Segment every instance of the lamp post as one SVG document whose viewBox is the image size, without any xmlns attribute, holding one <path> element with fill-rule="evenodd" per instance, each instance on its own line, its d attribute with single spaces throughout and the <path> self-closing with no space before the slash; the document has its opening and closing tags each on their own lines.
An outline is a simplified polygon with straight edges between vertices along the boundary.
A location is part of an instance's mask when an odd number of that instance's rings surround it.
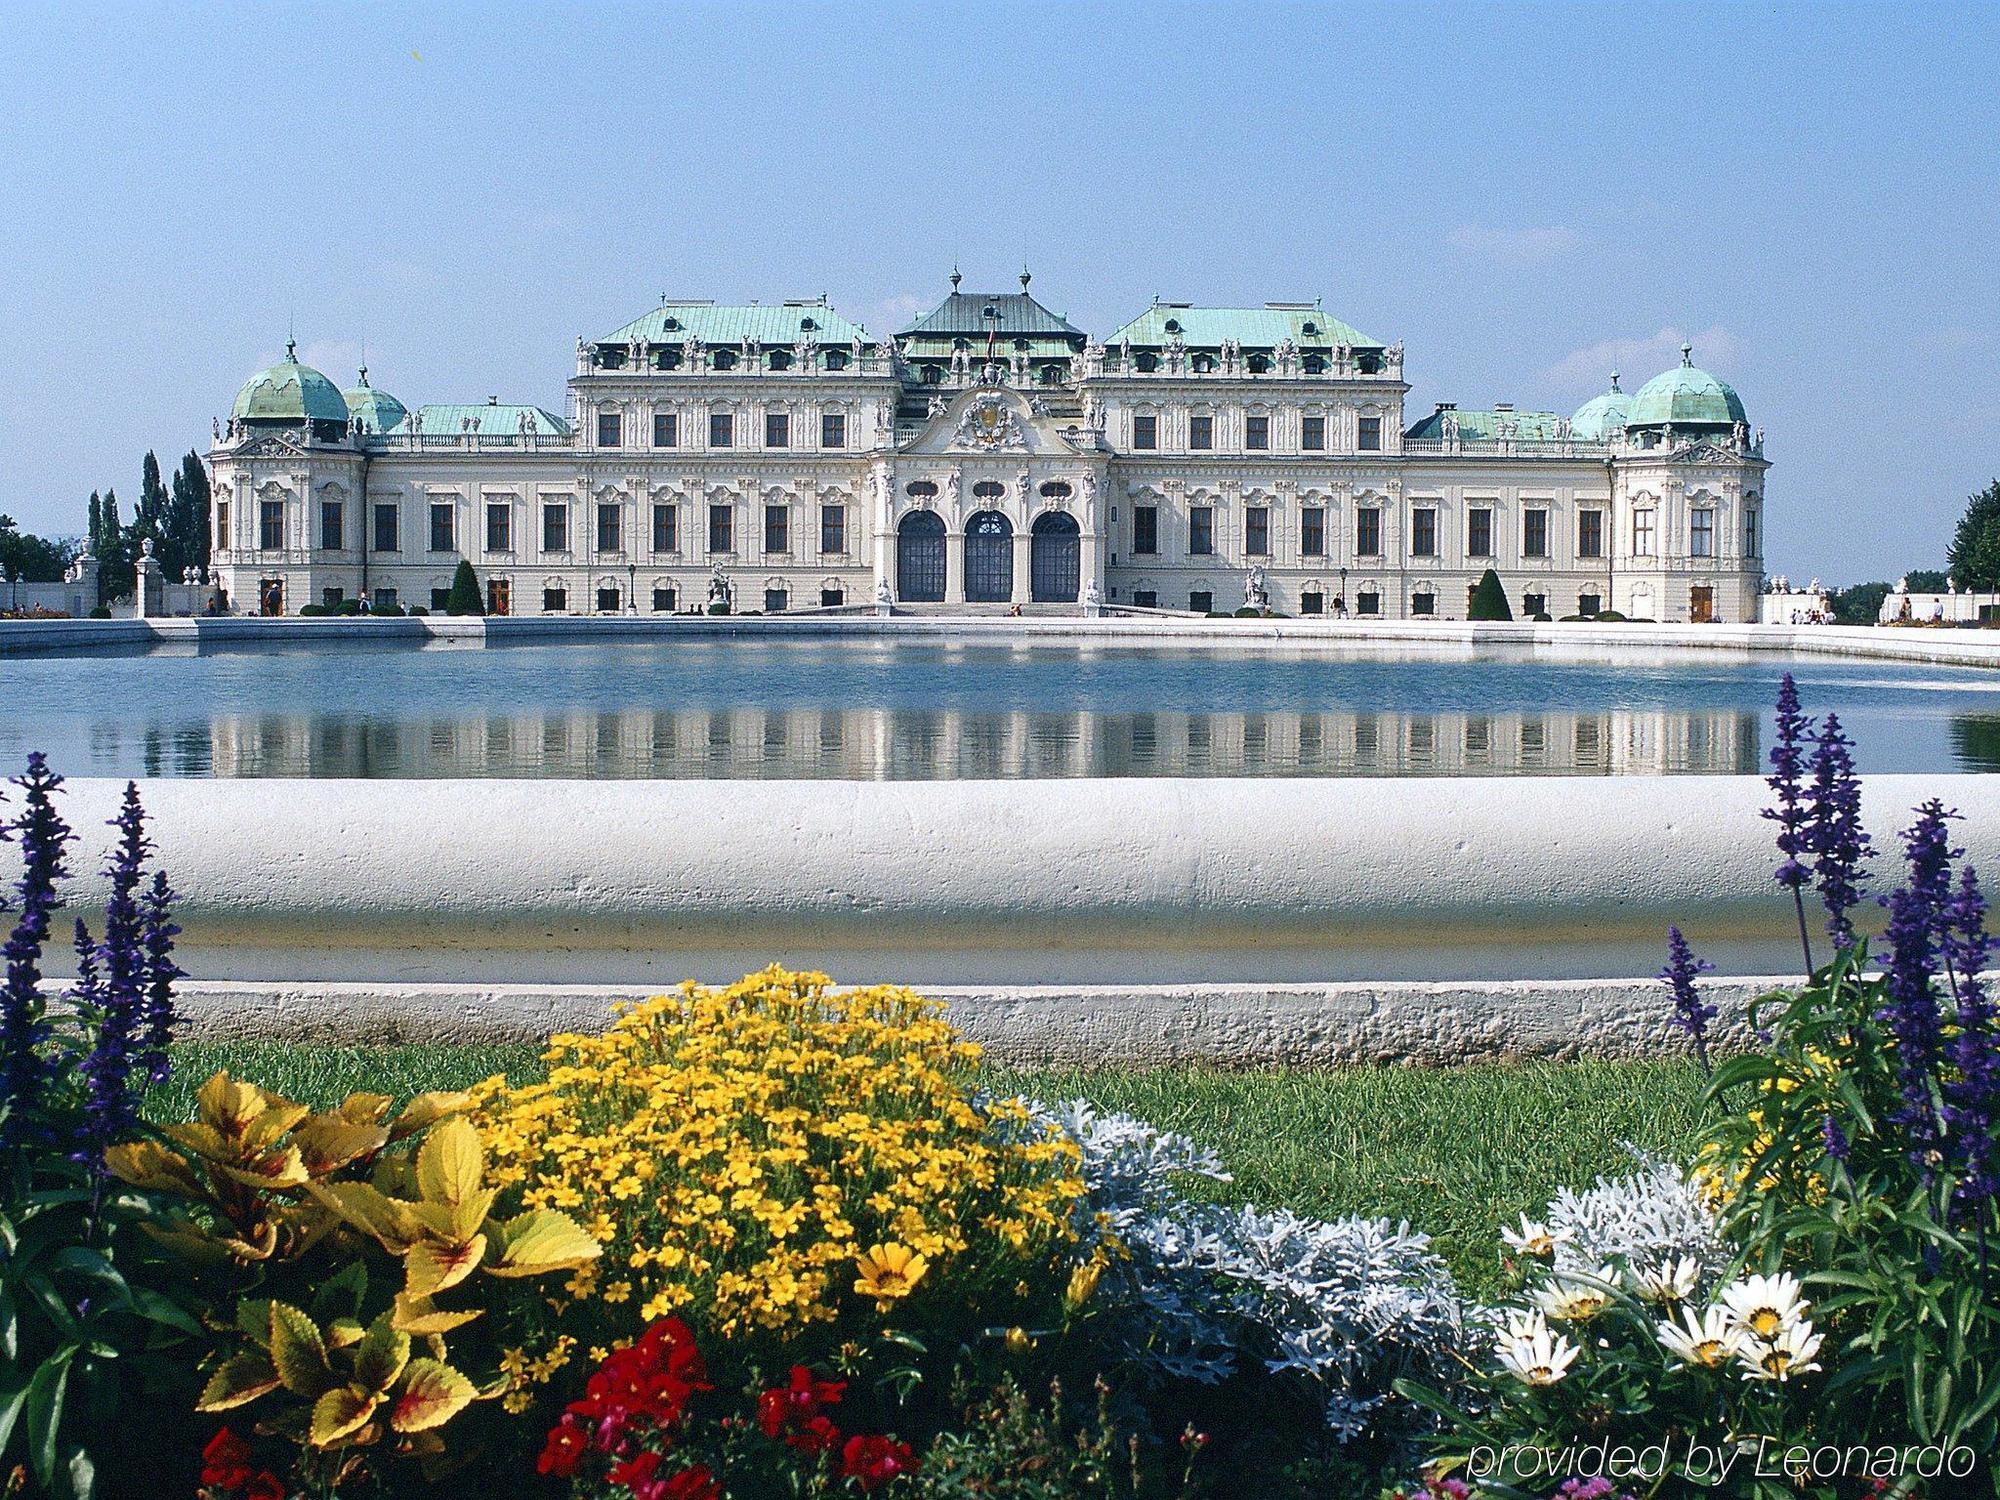
<svg viewBox="0 0 2000 1500">
<path fill-rule="evenodd" d="M 1348 569 L 1345 565 L 1339 569 L 1339 612 L 1344 617 L 1347 612 L 1346 590 Z"/>
</svg>

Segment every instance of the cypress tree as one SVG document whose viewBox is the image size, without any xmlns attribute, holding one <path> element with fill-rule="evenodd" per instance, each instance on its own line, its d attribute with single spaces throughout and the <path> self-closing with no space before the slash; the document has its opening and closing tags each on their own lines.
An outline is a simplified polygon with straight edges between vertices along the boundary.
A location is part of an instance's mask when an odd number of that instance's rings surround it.
<svg viewBox="0 0 2000 1500">
<path fill-rule="evenodd" d="M 454 574 L 446 605 L 446 614 L 453 616 L 482 616 L 486 613 L 475 572 L 469 560 L 461 559 Z"/>
<path fill-rule="evenodd" d="M 102 559 L 102 526 L 101 503 L 99 493 L 93 490 L 88 500 L 88 516 L 86 536 L 89 551 L 98 558 Z"/>
<path fill-rule="evenodd" d="M 1504 589 L 1494 569 L 1488 568 L 1481 576 L 1474 587 L 1468 606 L 1468 619 L 1472 621 L 1510 621 L 1512 616 Z"/>
<path fill-rule="evenodd" d="M 2000 589 L 2000 478 L 1970 497 L 1947 553 L 1949 577 L 1960 589 L 1985 592 Z"/>
<path fill-rule="evenodd" d="M 99 578 L 100 603 L 107 603 L 126 596 L 131 591 L 136 548 L 132 536 L 121 524 L 115 490 L 107 489 L 103 495 L 100 511 L 100 541 L 96 550 L 100 561 Z"/>
<path fill-rule="evenodd" d="M 197 453 L 190 451 L 182 460 L 174 476 L 169 507 L 168 545 L 173 558 L 173 576 L 178 577 L 181 570 L 191 567 L 206 569 L 210 562 L 209 512 L 211 493 L 206 471 Z"/>
</svg>

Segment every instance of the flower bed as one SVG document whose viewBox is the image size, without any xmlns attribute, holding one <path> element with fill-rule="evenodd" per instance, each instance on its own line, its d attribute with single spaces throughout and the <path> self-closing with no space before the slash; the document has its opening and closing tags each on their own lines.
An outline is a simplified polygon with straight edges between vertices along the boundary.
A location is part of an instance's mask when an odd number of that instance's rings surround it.
<svg viewBox="0 0 2000 1500">
<path fill-rule="evenodd" d="M 223 1071 L 199 1085 L 190 1118 L 143 1124 L 136 1101 L 167 1069 L 174 1026 L 172 889 L 148 859 L 137 792 L 128 793 L 101 930 L 77 929 L 80 978 L 59 1005 L 41 978 L 69 844 L 55 777 L 34 758 L 7 831 L 24 855 L 0 1024 L 7 1199 L 0 1231 L 0 1457 L 37 1494 L 239 1497 L 508 1494 L 686 1500 L 731 1496 L 1526 1495 L 1990 1494 L 2000 1399 L 1995 1279 L 1995 1012 L 1977 977 L 1990 952 L 1977 876 L 1955 867 L 1943 808 L 1919 809 L 1880 973 L 1850 926 L 1870 857 L 1839 725 L 1809 722 L 1788 687 L 1773 764 L 1780 886 L 1793 901 L 1812 968 L 1808 894 L 1826 907 L 1824 957 L 1805 986 L 1761 1002 L 1755 1050 L 1713 1059 L 1694 945 L 1671 933 L 1663 994 L 1710 1076 L 1704 1145 L 1685 1162 L 1646 1158 L 1495 1233 L 1508 1290 L 1493 1304 L 1467 1296 L 1417 1228 L 1212 1201 L 1224 1167 L 1204 1146 L 1132 1116 L 996 1092 L 972 1048 L 921 995 L 772 969 L 719 989 L 690 984 L 625 1011 L 600 1035 L 556 1038 L 543 1079 L 397 1098 L 361 1091 L 320 1112 Z"/>
</svg>

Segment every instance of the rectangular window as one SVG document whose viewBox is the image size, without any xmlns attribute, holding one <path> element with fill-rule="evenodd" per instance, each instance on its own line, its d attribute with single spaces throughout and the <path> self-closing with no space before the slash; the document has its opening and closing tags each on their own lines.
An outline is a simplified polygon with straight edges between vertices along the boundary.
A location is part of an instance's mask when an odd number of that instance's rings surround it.
<svg viewBox="0 0 2000 1500">
<path fill-rule="evenodd" d="M 733 549 L 733 507 L 728 504 L 710 504 L 708 528 L 708 552 L 713 553 L 730 553 Z"/>
<path fill-rule="evenodd" d="M 1753 558 L 1758 556 L 1758 514 L 1755 507 L 1746 507 L 1744 514 L 1743 530 L 1744 556 Z"/>
<path fill-rule="evenodd" d="M 1213 597 L 1211 591 L 1192 591 L 1189 596 L 1189 608 L 1191 612 L 1206 614 L 1213 612 Z"/>
<path fill-rule="evenodd" d="M 1524 593 L 1523 598 L 1522 614 L 1530 619 L 1547 614 L 1546 596 L 1539 593 Z"/>
<path fill-rule="evenodd" d="M 822 554 L 843 555 L 847 552 L 845 504 L 825 504 L 820 507 L 820 550 Z"/>
<path fill-rule="evenodd" d="M 1322 592 L 1315 590 L 1302 591 L 1300 598 L 1300 615 L 1319 615 L 1324 613 L 1324 596 Z"/>
<path fill-rule="evenodd" d="M 1158 507 L 1153 505 L 1135 505 L 1133 509 L 1133 551 L 1135 555 L 1153 555 L 1158 553 Z"/>
<path fill-rule="evenodd" d="M 1578 613 L 1586 618 L 1595 618 L 1601 611 L 1601 595 L 1594 593 L 1581 593 L 1578 599 Z"/>
<path fill-rule="evenodd" d="M 622 542 L 621 507 L 615 502 L 602 502 L 597 506 L 596 549 L 599 553 L 617 553 L 623 551 Z"/>
<path fill-rule="evenodd" d="M 1635 510 L 1633 521 L 1633 552 L 1635 556 L 1648 557 L 1655 555 L 1655 511 L 1651 509 Z"/>
<path fill-rule="evenodd" d="M 1158 598 L 1156 590 L 1134 590 L 1133 603 L 1136 607 L 1151 609 L 1158 607 Z"/>
<path fill-rule="evenodd" d="M 450 592 L 449 588 L 433 588 L 430 592 L 430 604 L 429 608 L 431 613 L 443 613 L 448 607 Z"/>
<path fill-rule="evenodd" d="M 394 612 L 398 605 L 398 591 L 392 587 L 377 587 L 371 593 L 371 607 L 386 613 Z"/>
<path fill-rule="evenodd" d="M 1133 418 L 1133 445 L 1135 449 L 1151 450 L 1157 448 L 1157 416 L 1149 414 L 1135 414 Z"/>
<path fill-rule="evenodd" d="M 373 509 L 373 550 L 379 553 L 392 553 L 400 551 L 399 523 L 399 507 L 394 504 L 376 504 Z"/>
<path fill-rule="evenodd" d="M 1212 415 L 1192 415 L 1190 419 L 1190 448 L 1194 450 L 1212 450 L 1214 446 L 1213 424 L 1214 420 Z"/>
<path fill-rule="evenodd" d="M 501 579 L 489 579 L 487 590 L 487 614 L 494 616 L 505 616 L 511 613 L 511 584 L 509 580 Z"/>
<path fill-rule="evenodd" d="M 1362 451 L 1380 451 L 1382 447 L 1382 419 L 1378 416 L 1364 416 L 1358 419 L 1358 449 Z"/>
<path fill-rule="evenodd" d="M 321 528 L 320 545 L 323 550 L 337 551 L 342 549 L 344 543 L 343 504 L 336 501 L 322 501 L 320 508 Z"/>
<path fill-rule="evenodd" d="M 1438 513 L 1435 508 L 1421 507 L 1412 510 L 1411 554 L 1420 557 L 1436 557 L 1438 550 Z"/>
<path fill-rule="evenodd" d="M 505 553 L 512 551 L 511 534 L 511 503 L 503 501 L 488 503 L 486 507 L 486 551 L 490 553 Z"/>
<path fill-rule="evenodd" d="M 658 448 L 674 448 L 678 446 L 678 414 L 673 412 L 655 412 L 653 418 L 653 447 Z"/>
<path fill-rule="evenodd" d="M 1248 505 L 1245 509 L 1245 555 L 1250 556 L 1269 556 L 1269 507 Z"/>
<path fill-rule="evenodd" d="M 617 412 L 600 412 L 597 417 L 597 445 L 602 448 L 616 448 L 622 445 L 622 415 Z"/>
<path fill-rule="evenodd" d="M 672 553 L 678 551 L 678 508 L 672 503 L 656 503 L 652 509 L 652 551 L 657 554 Z"/>
<path fill-rule="evenodd" d="M 1356 512 L 1356 552 L 1359 557 L 1379 557 L 1382 553 L 1382 513 L 1378 507 L 1359 507 Z"/>
<path fill-rule="evenodd" d="M 618 614 L 621 610 L 621 592 L 616 586 L 606 586 L 596 589 L 596 608 L 599 613 L 608 614 Z"/>
<path fill-rule="evenodd" d="M 1307 506 L 1301 508 L 1301 551 L 1304 556 L 1326 556 L 1326 509 L 1320 506 Z"/>
<path fill-rule="evenodd" d="M 835 608 L 843 606 L 845 601 L 844 588 L 838 583 L 822 585 L 820 592 L 820 604 L 822 608 Z"/>
<path fill-rule="evenodd" d="M 764 432 L 764 444 L 767 449 L 781 449 L 789 447 L 789 414 L 778 412 L 770 412 L 765 415 Z"/>
<path fill-rule="evenodd" d="M 569 551 L 568 506 L 566 502 L 545 502 L 543 512 L 543 552 L 549 554 L 565 554 Z"/>
<path fill-rule="evenodd" d="M 1530 558 L 1546 558 L 1548 554 L 1548 510 L 1541 508 L 1531 508 L 1523 512 L 1523 556 Z"/>
<path fill-rule="evenodd" d="M 784 612 L 788 607 L 789 595 L 787 590 L 780 588 L 766 588 L 764 592 L 764 611 L 768 614 Z"/>
<path fill-rule="evenodd" d="M 1410 609 L 1413 616 L 1431 616 L 1435 614 L 1436 604 L 1436 595 L 1429 592 L 1418 592 L 1412 596 Z"/>
<path fill-rule="evenodd" d="M 230 515 L 228 500 L 217 500 L 215 506 L 214 533 L 213 545 L 220 549 L 227 549 L 233 546 L 229 523 Z"/>
<path fill-rule="evenodd" d="M 547 614 L 561 614 L 567 612 L 567 596 L 566 589 L 559 587 L 544 587 L 542 594 L 542 613 Z"/>
<path fill-rule="evenodd" d="M 1356 599 L 1356 613 L 1365 616 L 1375 616 L 1381 614 L 1381 597 L 1379 591 L 1365 587 L 1358 592 Z"/>
<path fill-rule="evenodd" d="M 1604 554 L 1604 514 L 1601 510 L 1587 509 L 1578 512 L 1578 526 L 1577 555 L 1581 558 L 1601 558 Z"/>
<path fill-rule="evenodd" d="M 767 553 L 785 553 L 789 551 L 789 507 L 781 504 L 766 506 L 764 510 L 764 541 L 763 550 Z"/>
<path fill-rule="evenodd" d="M 344 590 L 336 586 L 322 589 L 322 606 L 328 609 L 337 609 L 344 599 Z"/>
<path fill-rule="evenodd" d="M 454 538 L 454 505 L 450 502 L 433 502 L 429 508 L 429 551 L 438 553 L 455 551 Z"/>
<path fill-rule="evenodd" d="M 733 446 L 733 415 L 725 412 L 712 412 L 709 417 L 709 437 L 708 442 L 710 448 L 728 448 Z"/>
<path fill-rule="evenodd" d="M 821 431 L 820 446 L 824 449 L 843 449 L 846 445 L 846 418 L 844 413 L 830 412 L 821 414 Z"/>
<path fill-rule="evenodd" d="M 1326 418 L 1322 415 L 1306 415 L 1302 420 L 1301 448 L 1305 451 L 1323 451 L 1326 447 Z"/>
<path fill-rule="evenodd" d="M 677 590 L 672 586 L 656 585 L 651 590 L 652 612 L 670 614 L 676 611 L 677 605 Z"/>
<path fill-rule="evenodd" d="M 1214 509 L 1209 506 L 1193 506 L 1189 512 L 1189 551 L 1191 555 L 1205 555 L 1214 553 Z"/>
<path fill-rule="evenodd" d="M 1250 415 L 1245 418 L 1245 448 L 1251 450 L 1266 450 L 1270 447 L 1269 434 L 1270 420 L 1268 416 L 1258 415 Z"/>
<path fill-rule="evenodd" d="M 1714 509 L 1705 507 L 1693 509 L 1691 513 L 1690 540 L 1690 555 L 1696 557 L 1714 557 Z"/>
<path fill-rule="evenodd" d="M 1492 557 L 1493 513 L 1489 507 L 1474 507 L 1467 512 L 1467 535 L 1466 550 L 1469 557 L 1488 558 Z"/>
</svg>

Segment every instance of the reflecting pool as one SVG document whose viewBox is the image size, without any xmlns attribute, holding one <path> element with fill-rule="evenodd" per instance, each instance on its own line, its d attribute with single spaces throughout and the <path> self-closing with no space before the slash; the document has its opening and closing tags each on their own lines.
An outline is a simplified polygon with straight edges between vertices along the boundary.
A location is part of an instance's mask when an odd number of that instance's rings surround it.
<svg viewBox="0 0 2000 1500">
<path fill-rule="evenodd" d="M 1866 772 L 2000 771 L 2000 672 L 1686 651 L 1553 655 L 1538 647 L 1309 648 L 1238 645 L 1190 649 L 1032 644 L 653 638 L 483 646 L 340 643 L 0 658 L 0 768 L 39 747 L 68 775 L 383 777 L 792 778 L 938 779 L 991 777 L 1743 774 L 1761 771 L 1779 675 L 1792 669 L 1812 712 L 1838 711 Z"/>
</svg>

